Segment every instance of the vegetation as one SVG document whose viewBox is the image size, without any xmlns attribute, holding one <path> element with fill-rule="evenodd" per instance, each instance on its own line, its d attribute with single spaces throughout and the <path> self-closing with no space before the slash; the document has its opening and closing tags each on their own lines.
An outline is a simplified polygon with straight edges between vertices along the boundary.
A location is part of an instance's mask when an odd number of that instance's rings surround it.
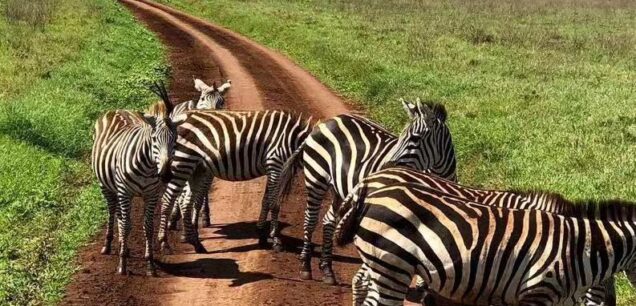
<svg viewBox="0 0 636 306">
<path fill-rule="evenodd" d="M 309 70 L 332 88 L 365 106 L 371 116 L 397 131 L 406 119 L 396 99 L 419 97 L 443 101 L 450 113 L 450 122 L 459 159 L 459 178 L 462 183 L 493 188 L 546 189 L 562 193 L 570 198 L 622 198 L 636 200 L 636 106 L 636 2 L 585 0 L 578 1 L 418 0 L 295 0 L 230 1 L 161 0 L 166 3 L 225 26 L 284 53 Z M 636 295 L 626 282 L 621 281 L 618 288 L 620 305 L 636 304 Z"/>
<path fill-rule="evenodd" d="M 76 250 L 99 230 L 106 219 L 105 205 L 89 168 L 92 127 L 97 116 L 107 108 L 138 108 L 151 102 L 150 95 L 141 85 L 145 80 L 163 78 L 167 70 L 160 44 L 152 35 L 136 22 L 125 8 L 110 0 L 39 0 L 31 1 L 9 0 L 0 3 L 0 109 L 0 305 L 52 304 L 59 299 L 76 266 L 73 262 Z"/>
</svg>

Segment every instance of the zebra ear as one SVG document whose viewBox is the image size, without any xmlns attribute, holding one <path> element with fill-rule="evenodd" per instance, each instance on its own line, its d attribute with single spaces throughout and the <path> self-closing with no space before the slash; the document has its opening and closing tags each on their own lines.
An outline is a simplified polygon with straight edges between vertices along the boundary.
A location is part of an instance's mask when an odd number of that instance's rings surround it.
<svg viewBox="0 0 636 306">
<path fill-rule="evenodd" d="M 418 110 L 416 105 L 411 102 L 405 101 L 405 100 L 401 98 L 399 99 L 403 106 L 409 117 L 410 118 L 412 119 L 417 116 Z"/>
<path fill-rule="evenodd" d="M 202 92 L 210 87 L 207 85 L 201 80 L 197 78 L 198 79 L 194 79 L 194 83 L 195 87 L 196 90 Z"/>
<path fill-rule="evenodd" d="M 172 118 L 171 117 L 171 121 L 176 125 L 182 124 L 187 118 L 187 114 L 180 114 L 176 116 Z"/>
<path fill-rule="evenodd" d="M 225 83 L 218 87 L 218 92 L 222 94 L 228 89 L 231 87 L 231 80 L 228 79 Z"/>
</svg>

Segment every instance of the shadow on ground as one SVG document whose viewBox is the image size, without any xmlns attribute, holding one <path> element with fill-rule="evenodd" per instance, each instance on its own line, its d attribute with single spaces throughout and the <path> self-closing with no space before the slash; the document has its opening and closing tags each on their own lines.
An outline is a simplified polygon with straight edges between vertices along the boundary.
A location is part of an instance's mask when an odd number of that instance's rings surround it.
<svg viewBox="0 0 636 306">
<path fill-rule="evenodd" d="M 272 279 L 273 275 L 257 272 L 241 272 L 238 265 L 235 260 L 223 258 L 202 258 L 194 261 L 181 263 L 158 263 L 157 265 L 165 272 L 174 276 L 194 278 L 230 279 L 232 279 L 232 286 L 238 286 L 263 280 Z"/>
</svg>

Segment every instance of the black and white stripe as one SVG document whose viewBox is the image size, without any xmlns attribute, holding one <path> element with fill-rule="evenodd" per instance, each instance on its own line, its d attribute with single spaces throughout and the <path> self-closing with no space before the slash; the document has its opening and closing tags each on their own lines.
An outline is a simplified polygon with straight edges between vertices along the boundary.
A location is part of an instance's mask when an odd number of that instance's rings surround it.
<svg viewBox="0 0 636 306">
<path fill-rule="evenodd" d="M 176 138 L 176 126 L 185 120 L 185 115 L 171 116 L 172 107 L 164 87 L 155 84 L 155 92 L 162 97 L 164 101 L 153 105 L 147 113 L 141 113 L 123 110 L 109 111 L 96 121 L 92 157 L 92 167 L 108 205 L 109 217 L 105 242 L 101 254 L 110 254 L 113 236 L 114 218 L 117 216 L 120 247 L 118 272 L 125 275 L 127 271 L 126 262 L 129 251 L 127 244 L 131 226 L 131 200 L 133 196 L 142 196 L 145 202 L 144 225 L 146 243 L 145 254 L 148 264 L 148 273 L 155 275 L 152 250 L 153 215 L 155 206 L 163 191 L 162 177 L 168 175 L 170 159 L 173 155 Z"/>
<path fill-rule="evenodd" d="M 220 86 L 216 86 L 216 81 L 210 87 L 200 79 L 194 79 L 194 86 L 196 90 L 200 92 L 200 97 L 196 100 L 192 100 L 175 105 L 174 113 L 179 114 L 184 113 L 190 110 L 198 110 L 221 109 L 225 107 L 225 96 L 231 87 L 231 81 L 228 80 Z M 170 221 L 168 226 L 172 229 L 176 229 L 176 223 L 181 216 L 178 209 L 190 194 L 190 188 L 188 184 L 185 185 L 184 190 L 173 209 L 171 215 Z M 210 225 L 210 215 L 207 192 L 202 199 L 201 205 L 200 203 L 203 226 L 206 227 Z"/>
<path fill-rule="evenodd" d="M 303 167 L 308 198 L 304 221 L 304 243 L 301 255 L 302 265 L 300 278 L 311 279 L 311 265 L 312 237 L 317 221 L 321 204 L 326 193 L 330 189 L 334 190 L 334 202 L 343 199 L 360 180 L 379 169 L 385 164 L 390 161 L 416 169 L 425 170 L 452 180 L 456 178 L 456 161 L 450 132 L 446 124 L 446 111 L 442 105 L 429 102 L 423 104 L 419 100 L 415 103 L 401 101 L 411 120 L 398 138 L 376 123 L 362 117 L 351 115 L 340 115 L 319 124 L 309 136 L 301 148 L 290 158 L 283 171 L 281 182 L 283 186 L 281 193 L 283 197 L 288 193 L 290 184 L 295 168 Z M 325 223 L 323 234 L 323 246 L 320 266 L 325 283 L 335 283 L 335 277 L 331 265 L 332 254 L 331 241 L 335 224 Z"/>
<path fill-rule="evenodd" d="M 560 214 L 528 209 L 515 209 L 480 204 L 418 183 L 396 183 L 375 189 L 372 193 L 362 185 L 342 205 L 343 219 L 339 222 L 336 237 L 339 244 L 354 242 L 369 273 L 369 290 L 363 305 L 401 305 L 413 275 L 421 275 L 430 290 L 444 298 L 455 302 L 478 305 L 578 305 L 593 287 L 600 288 L 603 282 L 622 270 L 634 271 L 636 254 L 636 205 L 614 201 L 598 203 L 562 203 L 557 205 L 572 208 Z M 567 202 L 562 197 L 555 197 L 556 202 Z"/>
<path fill-rule="evenodd" d="M 368 194 L 385 186 L 397 183 L 413 183 L 436 189 L 441 192 L 473 202 L 491 206 L 518 209 L 540 210 L 560 214 L 566 214 L 575 209 L 570 202 L 563 200 L 561 196 L 557 194 L 542 192 L 530 192 L 487 190 L 468 187 L 430 174 L 404 167 L 388 167 L 363 179 L 356 188 L 365 188 Z M 601 286 L 590 288 L 587 292 L 584 305 L 589 306 L 601 306 L 616 305 L 614 279 L 610 278 Z M 367 268 L 363 265 L 353 279 L 352 285 L 354 302 L 360 304 L 365 298 L 367 285 L 365 273 Z M 328 212 L 327 218 L 335 222 L 333 209 Z M 349 208 L 344 206 L 338 214 L 343 216 Z M 352 197 L 356 191 L 347 196 Z M 345 202 L 350 203 L 349 198 Z"/>
<path fill-rule="evenodd" d="M 278 236 L 278 219 L 279 207 L 277 198 L 280 173 L 285 162 L 307 137 L 310 129 L 311 118 L 305 121 L 301 116 L 282 111 L 189 111 L 187 120 L 179 128 L 174 160 L 171 168 L 174 176 L 168 184 L 164 195 L 159 240 L 164 250 L 169 251 L 166 236 L 168 213 L 181 193 L 186 183 L 190 183 L 191 193 L 187 202 L 180 207 L 183 220 L 186 241 L 194 245 L 197 252 L 206 252 L 198 238 L 197 222 L 198 206 L 202 197 L 207 193 L 214 177 L 231 181 L 244 181 L 267 175 L 267 184 L 257 225 L 260 233 L 259 242 L 262 246 L 266 245 L 268 234 L 266 223 L 267 215 L 271 212 L 271 228 L 270 235 L 273 239 L 275 249 L 280 248 L 280 240 Z"/>
</svg>

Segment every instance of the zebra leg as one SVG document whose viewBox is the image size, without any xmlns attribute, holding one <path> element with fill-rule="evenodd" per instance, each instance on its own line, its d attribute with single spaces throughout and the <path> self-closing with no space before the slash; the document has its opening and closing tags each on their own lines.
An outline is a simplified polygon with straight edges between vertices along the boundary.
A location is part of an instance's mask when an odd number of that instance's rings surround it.
<svg viewBox="0 0 636 306">
<path fill-rule="evenodd" d="M 153 246 L 154 214 L 155 206 L 159 200 L 160 192 L 158 193 L 154 193 L 144 196 L 144 202 L 145 206 L 144 215 L 144 223 L 145 249 L 144 257 L 147 262 L 147 269 L 146 274 L 149 276 L 157 277 L 156 269 L 154 264 L 153 251 Z"/>
<path fill-rule="evenodd" d="M 197 173 L 192 177 L 197 179 L 192 179 L 188 182 L 190 185 L 190 195 L 185 198 L 189 200 L 184 203 L 180 203 L 180 208 L 182 216 L 184 234 L 188 243 L 192 244 L 195 249 L 196 253 L 207 253 L 206 249 L 204 248 L 199 239 L 198 230 L 194 225 L 197 223 L 193 223 L 193 213 L 195 218 L 199 215 L 193 210 L 197 210 L 200 204 L 212 181 L 212 177 L 203 174 Z"/>
<path fill-rule="evenodd" d="M 334 194 L 334 202 L 330 207 L 323 219 L 323 239 L 322 254 L 319 266 L 321 271 L 323 274 L 323 282 L 331 285 L 335 285 L 336 281 L 332 266 L 333 248 L 333 236 L 336 226 L 335 207 L 337 207 L 341 201 L 338 196 Z"/>
<path fill-rule="evenodd" d="M 364 266 L 366 266 L 366 274 L 368 282 L 368 292 L 364 301 L 363 305 L 403 305 L 408 290 L 415 271 L 415 267 L 410 271 L 399 272 L 391 270 L 387 268 L 387 263 L 380 258 L 360 252 L 360 246 L 356 244 Z M 379 249 L 373 248 L 369 250 L 370 254 L 375 254 L 379 255 L 381 253 Z"/>
<path fill-rule="evenodd" d="M 300 254 L 301 266 L 301 279 L 308 280 L 312 279 L 311 264 L 311 260 L 313 248 L 312 243 L 312 238 L 316 225 L 320 210 L 321 204 L 325 194 L 328 189 L 328 185 L 315 182 L 311 182 L 306 178 L 305 183 L 308 195 L 307 206 L 305 210 L 304 221 L 303 247 Z"/>
<path fill-rule="evenodd" d="M 168 243 L 167 236 L 167 227 L 168 223 L 169 215 L 173 208 L 175 202 L 180 195 L 183 189 L 184 181 L 175 181 L 169 183 L 166 190 L 163 195 L 161 207 L 160 212 L 160 224 L 158 232 L 158 241 L 161 246 L 161 252 L 164 254 L 171 254 L 172 251 Z"/>
<path fill-rule="evenodd" d="M 360 268 L 353 277 L 351 287 L 352 285 L 352 290 L 353 306 L 361 306 L 367 296 L 369 283 L 368 281 L 367 268 L 366 264 L 363 263 Z"/>
<path fill-rule="evenodd" d="M 203 209 L 203 205 L 206 198 L 205 194 L 198 198 L 196 202 L 193 202 L 192 220 L 193 228 L 197 230 L 197 236 L 198 234 L 199 222 L 199 218 L 200 214 Z"/>
<path fill-rule="evenodd" d="M 587 290 L 585 294 L 584 303 L 585 306 L 616 306 L 616 301 L 615 280 L 613 276 L 600 283 L 602 285 L 592 287 Z"/>
<path fill-rule="evenodd" d="M 364 301 L 363 305 L 367 306 L 378 305 L 403 305 L 409 286 L 405 284 L 399 284 L 388 278 L 384 274 L 374 273 L 370 273 L 368 292 Z"/>
<path fill-rule="evenodd" d="M 131 227 L 131 206 L 130 208 L 131 197 L 127 195 L 119 194 L 118 199 L 119 212 L 117 217 L 118 221 L 119 239 L 120 245 L 118 273 L 122 275 L 127 275 L 127 258 L 129 255 L 128 242 L 128 238 L 130 233 Z"/>
<path fill-rule="evenodd" d="M 259 239 L 258 243 L 260 248 L 264 249 L 268 247 L 268 237 L 269 235 L 267 227 L 267 217 L 269 213 L 270 209 L 272 195 L 276 195 L 271 191 L 278 186 L 274 186 L 275 181 L 270 171 L 266 171 L 268 173 L 266 186 L 261 204 L 261 208 L 259 216 L 257 223 L 257 230 Z"/>
<path fill-rule="evenodd" d="M 202 207 L 201 214 L 202 212 L 202 227 L 206 227 L 206 228 L 211 226 L 210 214 L 209 201 L 209 190 L 208 190 L 203 198 Z"/>
<path fill-rule="evenodd" d="M 106 200 L 108 208 L 108 220 L 105 239 L 104 245 L 101 250 L 100 253 L 104 255 L 111 253 L 111 248 L 112 242 L 114 235 L 114 223 L 115 217 L 117 213 L 117 207 L 118 203 L 116 194 L 108 190 L 104 187 L 102 187 L 102 192 Z"/>
<path fill-rule="evenodd" d="M 272 248 L 276 252 L 280 252 L 283 250 L 282 243 L 280 237 L 279 220 L 280 208 L 282 204 L 278 197 L 280 185 L 280 176 L 282 169 L 282 164 L 274 167 L 269 171 L 268 184 L 271 177 L 272 184 L 267 186 L 268 193 L 267 195 L 269 204 L 267 206 L 271 209 L 270 220 L 271 220 L 270 227 L 270 237 L 272 238 L 273 244 Z"/>
<path fill-rule="evenodd" d="M 169 231 L 170 230 L 174 230 L 172 231 L 178 230 L 178 222 L 181 218 L 181 215 L 179 209 L 179 205 L 177 204 L 178 205 L 174 205 L 173 209 L 171 211 L 170 218 L 168 224 Z M 182 200 L 184 196 L 183 192 L 179 198 L 178 203 L 180 203 Z"/>
</svg>

